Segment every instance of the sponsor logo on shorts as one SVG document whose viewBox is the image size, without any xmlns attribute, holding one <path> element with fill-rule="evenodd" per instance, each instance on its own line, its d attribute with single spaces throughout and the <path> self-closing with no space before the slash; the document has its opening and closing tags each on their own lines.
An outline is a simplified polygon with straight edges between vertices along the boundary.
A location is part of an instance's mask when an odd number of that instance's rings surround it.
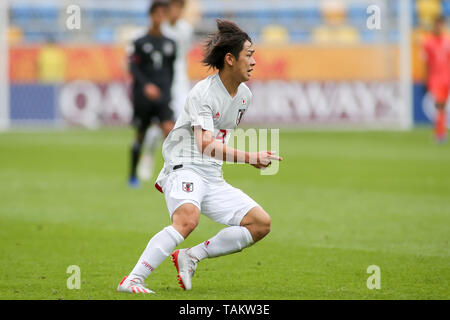
<svg viewBox="0 0 450 320">
<path fill-rule="evenodd" d="M 188 193 L 193 192 L 194 188 L 194 186 L 192 182 L 183 182 L 182 185 L 183 191 L 188 192 Z"/>
</svg>

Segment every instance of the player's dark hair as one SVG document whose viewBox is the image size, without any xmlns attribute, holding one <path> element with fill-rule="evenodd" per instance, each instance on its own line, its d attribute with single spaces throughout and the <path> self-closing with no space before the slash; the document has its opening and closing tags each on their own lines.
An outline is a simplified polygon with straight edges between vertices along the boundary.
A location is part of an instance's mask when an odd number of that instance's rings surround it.
<svg viewBox="0 0 450 320">
<path fill-rule="evenodd" d="M 244 44 L 247 40 L 251 42 L 252 41 L 248 34 L 243 31 L 234 23 L 232 21 L 216 19 L 218 31 L 210 35 L 205 45 L 205 55 L 202 63 L 206 66 L 220 70 L 224 67 L 224 59 L 226 54 L 231 53 L 237 60 L 239 57 L 239 53 L 242 51 Z"/>
<path fill-rule="evenodd" d="M 162 7 L 166 8 L 168 7 L 168 3 L 167 1 L 159 0 L 154 0 L 156 1 L 152 1 L 152 3 L 149 8 L 148 13 L 150 15 L 155 12 L 158 8 Z"/>
</svg>

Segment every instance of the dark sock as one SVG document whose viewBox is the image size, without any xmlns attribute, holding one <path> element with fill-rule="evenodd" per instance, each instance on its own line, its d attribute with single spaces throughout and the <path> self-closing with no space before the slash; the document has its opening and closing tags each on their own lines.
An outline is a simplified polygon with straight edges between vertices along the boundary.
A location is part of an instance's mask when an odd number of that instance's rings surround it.
<svg viewBox="0 0 450 320">
<path fill-rule="evenodd" d="M 130 178 L 136 178 L 136 172 L 139 159 L 141 152 L 142 146 L 140 143 L 136 142 L 134 142 L 131 148 L 131 165 Z"/>
</svg>

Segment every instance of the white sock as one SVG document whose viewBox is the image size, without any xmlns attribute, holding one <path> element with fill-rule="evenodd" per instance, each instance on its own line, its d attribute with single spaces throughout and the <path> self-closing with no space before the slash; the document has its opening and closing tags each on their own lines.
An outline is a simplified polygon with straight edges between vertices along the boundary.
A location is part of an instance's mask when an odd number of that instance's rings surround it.
<svg viewBox="0 0 450 320">
<path fill-rule="evenodd" d="M 177 245 L 178 245 L 185 240 L 178 231 L 171 226 L 168 226 L 152 237 L 133 270 L 132 271 L 129 276 L 130 279 L 137 278 L 141 279 L 142 281 L 146 279 L 154 269 L 158 267 L 169 255 Z"/>
<path fill-rule="evenodd" d="M 212 238 L 189 249 L 188 254 L 195 258 L 199 261 L 205 258 L 211 258 L 238 252 L 254 243 L 253 239 L 249 231 L 246 227 L 238 226 L 232 226 L 221 230 L 219 233 Z"/>
<path fill-rule="evenodd" d="M 145 139 L 145 151 L 153 155 L 160 142 L 162 139 L 162 132 L 159 126 L 157 125 L 152 125 L 147 131 Z"/>
</svg>

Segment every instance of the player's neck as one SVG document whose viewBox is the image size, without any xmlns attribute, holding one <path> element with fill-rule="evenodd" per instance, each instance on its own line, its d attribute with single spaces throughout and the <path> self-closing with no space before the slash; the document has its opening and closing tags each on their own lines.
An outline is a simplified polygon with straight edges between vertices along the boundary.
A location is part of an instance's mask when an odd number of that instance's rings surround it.
<svg viewBox="0 0 450 320">
<path fill-rule="evenodd" d="M 227 69 L 222 69 L 219 73 L 220 80 L 221 80 L 225 88 L 228 92 L 232 98 L 234 98 L 238 92 L 238 88 L 241 82 L 235 80 L 231 73 L 226 70 Z"/>
<path fill-rule="evenodd" d="M 161 37 L 162 35 L 161 29 L 158 27 L 151 27 L 148 32 L 150 35 L 158 37 Z"/>
</svg>

